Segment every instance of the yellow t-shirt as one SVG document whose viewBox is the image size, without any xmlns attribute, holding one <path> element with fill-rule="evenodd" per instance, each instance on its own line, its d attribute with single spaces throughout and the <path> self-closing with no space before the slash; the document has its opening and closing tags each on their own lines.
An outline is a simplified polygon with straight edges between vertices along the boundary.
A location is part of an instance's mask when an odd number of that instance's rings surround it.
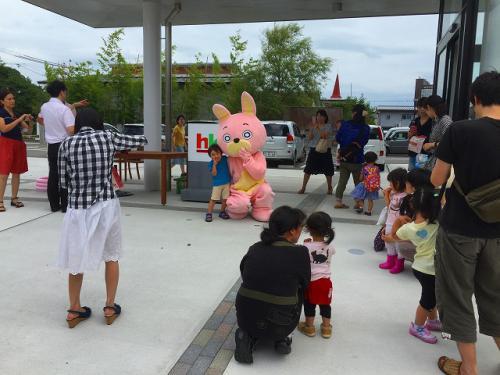
<svg viewBox="0 0 500 375">
<path fill-rule="evenodd" d="M 185 127 L 181 126 L 178 124 L 173 128 L 173 132 L 172 132 L 174 147 L 185 147 Z"/>
<path fill-rule="evenodd" d="M 429 275 L 435 275 L 434 259 L 436 244 L 436 239 L 438 228 L 438 224 L 430 224 L 427 222 L 418 223 L 412 222 L 402 226 L 396 233 L 397 237 L 403 240 L 411 241 L 416 247 L 416 253 L 412 267 L 416 270 Z"/>
</svg>

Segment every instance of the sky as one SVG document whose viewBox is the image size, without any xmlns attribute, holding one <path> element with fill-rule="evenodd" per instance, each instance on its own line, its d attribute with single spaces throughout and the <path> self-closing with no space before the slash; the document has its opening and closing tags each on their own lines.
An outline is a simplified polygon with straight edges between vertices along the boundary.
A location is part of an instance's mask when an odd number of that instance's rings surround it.
<svg viewBox="0 0 500 375">
<path fill-rule="evenodd" d="M 343 97 L 351 95 L 359 97 L 363 95 L 373 105 L 410 105 L 413 101 L 415 78 L 423 77 L 432 83 L 438 16 L 386 17 L 299 22 L 303 27 L 304 36 L 311 38 L 314 50 L 322 57 L 329 57 L 334 61 L 322 88 L 322 97 L 330 97 L 336 76 L 340 75 L 341 91 Z M 39 59 L 57 63 L 87 61 L 96 62 L 96 53 L 102 44 L 102 38 L 110 34 L 114 29 L 95 29 L 18 0 L 0 0 L 0 8 L 9 17 L 3 17 L 0 27 L 0 59 L 9 66 L 17 69 L 34 82 L 45 79 L 43 64 L 23 60 L 12 55 L 28 55 Z M 230 43 L 228 38 L 239 30 L 243 39 L 248 41 L 247 57 L 259 57 L 263 30 L 273 27 L 272 23 L 248 23 L 243 24 L 208 25 L 204 26 L 177 26 L 173 28 L 173 43 L 176 47 L 174 61 L 180 63 L 193 62 L 196 54 L 200 53 L 203 60 L 209 59 L 214 52 L 223 63 L 229 61 Z M 126 28 L 124 39 L 121 44 L 126 59 L 131 62 L 142 61 L 142 28 Z"/>
</svg>

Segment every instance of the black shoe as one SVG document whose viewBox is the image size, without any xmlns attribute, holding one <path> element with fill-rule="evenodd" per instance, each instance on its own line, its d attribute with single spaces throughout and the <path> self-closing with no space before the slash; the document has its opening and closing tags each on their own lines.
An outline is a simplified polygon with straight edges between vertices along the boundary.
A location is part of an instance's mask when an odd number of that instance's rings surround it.
<svg viewBox="0 0 500 375">
<path fill-rule="evenodd" d="M 135 195 L 133 193 L 126 191 L 119 190 L 115 190 L 115 193 L 118 198 L 129 196 Z"/>
<path fill-rule="evenodd" d="M 280 354 L 286 355 L 291 353 L 291 349 L 292 339 L 291 337 L 286 337 L 285 339 L 278 341 L 275 342 L 275 351 Z"/>
<path fill-rule="evenodd" d="M 240 363 L 245 363 L 249 364 L 253 363 L 253 357 L 252 352 L 254 344 L 254 340 L 250 336 L 249 334 L 239 328 L 235 331 L 235 340 L 236 346 L 234 356 L 236 361 Z"/>
<path fill-rule="evenodd" d="M 51 207 L 51 212 L 57 212 L 61 210 L 61 207 L 59 206 L 55 206 L 57 207 Z"/>
<path fill-rule="evenodd" d="M 61 212 L 64 213 L 66 213 L 67 209 L 67 207 L 63 207 L 65 208 L 61 208 Z"/>
</svg>

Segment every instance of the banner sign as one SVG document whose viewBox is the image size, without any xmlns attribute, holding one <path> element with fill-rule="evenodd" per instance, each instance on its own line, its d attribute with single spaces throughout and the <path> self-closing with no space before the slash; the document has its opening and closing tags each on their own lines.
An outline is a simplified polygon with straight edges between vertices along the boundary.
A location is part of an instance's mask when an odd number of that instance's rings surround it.
<svg viewBox="0 0 500 375">
<path fill-rule="evenodd" d="M 189 123 L 188 128 L 189 135 L 188 150 L 188 161 L 197 161 L 208 162 L 211 160 L 207 153 L 208 147 L 217 142 L 216 136 L 218 124 L 216 123 Z"/>
</svg>

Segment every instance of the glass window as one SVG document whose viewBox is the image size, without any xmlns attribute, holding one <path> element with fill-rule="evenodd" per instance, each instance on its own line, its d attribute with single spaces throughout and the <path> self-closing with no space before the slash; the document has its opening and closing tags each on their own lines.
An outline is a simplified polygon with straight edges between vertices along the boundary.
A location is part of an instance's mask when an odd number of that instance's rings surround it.
<svg viewBox="0 0 500 375">
<path fill-rule="evenodd" d="M 460 12 L 462 8 L 462 0 L 444 0 L 443 15 L 442 27 L 441 38 L 446 34 L 450 27 L 454 22 Z"/>
<path fill-rule="evenodd" d="M 444 87 L 446 68 L 446 49 L 444 49 L 439 56 L 438 73 L 436 88 L 436 94 L 441 96 L 444 97 Z"/>
<path fill-rule="evenodd" d="M 267 136 L 286 136 L 289 134 L 289 130 L 288 125 L 280 124 L 266 124 L 264 125 L 266 130 Z"/>
</svg>

